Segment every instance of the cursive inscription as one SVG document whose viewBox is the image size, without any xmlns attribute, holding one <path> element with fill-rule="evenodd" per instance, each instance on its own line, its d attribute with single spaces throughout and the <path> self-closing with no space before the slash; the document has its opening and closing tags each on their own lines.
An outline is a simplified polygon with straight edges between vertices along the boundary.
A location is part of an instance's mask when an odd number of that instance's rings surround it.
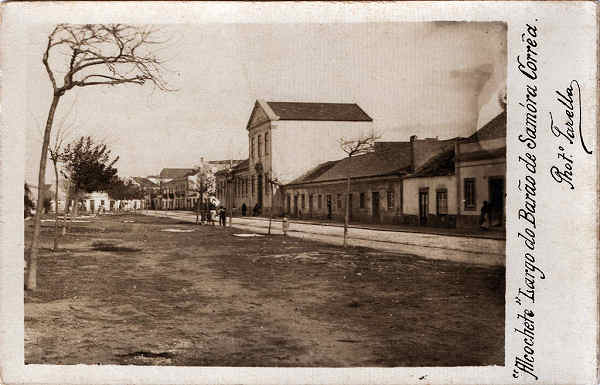
<svg viewBox="0 0 600 385">
<path fill-rule="evenodd" d="M 593 154 L 586 145 L 582 131 L 581 96 L 581 88 L 578 80 L 571 80 L 569 84 L 564 90 L 556 90 L 555 93 L 557 102 L 563 110 L 562 118 L 558 124 L 555 120 L 553 113 L 549 111 L 550 119 L 550 131 L 559 142 L 556 157 L 555 164 L 550 167 L 550 174 L 555 182 L 569 186 L 569 190 L 575 190 L 575 185 L 574 181 L 575 173 L 575 162 L 574 151 L 570 147 L 574 145 L 578 134 L 581 147 L 586 154 Z"/>
</svg>

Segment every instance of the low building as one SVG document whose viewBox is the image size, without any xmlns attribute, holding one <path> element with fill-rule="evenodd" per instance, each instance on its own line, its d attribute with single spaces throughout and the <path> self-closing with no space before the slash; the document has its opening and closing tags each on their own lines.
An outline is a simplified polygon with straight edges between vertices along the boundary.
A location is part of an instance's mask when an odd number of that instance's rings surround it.
<svg viewBox="0 0 600 385">
<path fill-rule="evenodd" d="M 501 229 L 505 228 L 506 192 L 505 182 L 506 176 L 506 110 L 491 120 L 470 137 L 459 142 L 456 148 L 456 189 L 458 193 L 456 198 L 458 227 L 477 227 L 479 223 L 480 212 L 485 200 L 490 204 L 490 220 L 492 227 Z"/>
<path fill-rule="evenodd" d="M 435 138 L 419 139 L 414 135 L 408 142 L 376 142 L 373 152 L 336 161 L 325 162 L 314 168 L 301 177 L 285 185 L 283 189 L 285 196 L 285 214 L 292 217 L 330 219 L 340 221 L 345 220 L 348 177 L 350 181 L 349 213 L 351 222 L 397 224 L 415 222 L 409 218 L 414 215 L 411 201 L 405 202 L 405 183 L 412 189 L 414 184 L 427 183 L 425 178 L 431 176 L 424 171 L 430 167 L 431 159 L 455 145 L 453 140 L 441 141 Z M 405 182 L 408 177 L 412 177 L 420 183 Z"/>
<path fill-rule="evenodd" d="M 456 227 L 456 218 L 457 214 L 456 199 L 457 190 L 455 180 L 455 153 L 453 145 L 432 157 L 414 172 L 407 175 L 403 178 L 403 203 L 401 223 L 404 224 L 439 227 Z"/>
</svg>

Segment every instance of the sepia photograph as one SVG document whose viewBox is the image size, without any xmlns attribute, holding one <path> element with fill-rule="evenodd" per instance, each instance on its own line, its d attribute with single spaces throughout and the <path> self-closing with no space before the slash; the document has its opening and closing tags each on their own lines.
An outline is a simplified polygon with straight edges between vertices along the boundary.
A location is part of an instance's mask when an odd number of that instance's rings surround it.
<svg viewBox="0 0 600 385">
<path fill-rule="evenodd" d="M 450 367 L 505 366 L 507 150 L 507 23 L 503 21 L 425 21 L 421 22 L 133 24 L 28 24 L 24 91 L 26 95 L 24 185 L 24 364 L 234 367 Z"/>
</svg>

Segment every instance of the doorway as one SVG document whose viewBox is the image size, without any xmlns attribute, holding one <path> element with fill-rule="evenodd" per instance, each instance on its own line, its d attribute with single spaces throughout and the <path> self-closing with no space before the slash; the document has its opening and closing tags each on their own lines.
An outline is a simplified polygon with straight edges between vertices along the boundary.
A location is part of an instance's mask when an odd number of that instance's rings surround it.
<svg viewBox="0 0 600 385">
<path fill-rule="evenodd" d="M 505 185 L 503 177 L 490 177 L 488 181 L 489 185 L 489 193 L 490 215 L 490 225 L 496 227 L 500 226 L 504 226 L 504 222 L 505 194 Z"/>
<path fill-rule="evenodd" d="M 428 196 L 428 189 L 420 189 L 419 192 L 419 224 L 422 225 L 426 225 L 427 223 L 428 211 L 429 213 L 428 206 L 429 201 Z"/>
<path fill-rule="evenodd" d="M 379 223 L 380 221 L 380 196 L 378 191 L 376 192 L 372 192 L 372 219 L 373 223 Z"/>
</svg>

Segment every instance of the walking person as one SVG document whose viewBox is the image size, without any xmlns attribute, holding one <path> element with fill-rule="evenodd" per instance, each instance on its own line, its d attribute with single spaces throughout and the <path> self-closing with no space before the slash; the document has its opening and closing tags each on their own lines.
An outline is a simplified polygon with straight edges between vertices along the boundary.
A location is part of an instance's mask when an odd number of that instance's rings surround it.
<svg viewBox="0 0 600 385">
<path fill-rule="evenodd" d="M 490 215 L 490 206 L 488 202 L 484 200 L 480 213 L 479 223 L 480 225 L 480 229 L 484 230 L 488 230 L 490 225 L 489 223 Z"/>
</svg>

